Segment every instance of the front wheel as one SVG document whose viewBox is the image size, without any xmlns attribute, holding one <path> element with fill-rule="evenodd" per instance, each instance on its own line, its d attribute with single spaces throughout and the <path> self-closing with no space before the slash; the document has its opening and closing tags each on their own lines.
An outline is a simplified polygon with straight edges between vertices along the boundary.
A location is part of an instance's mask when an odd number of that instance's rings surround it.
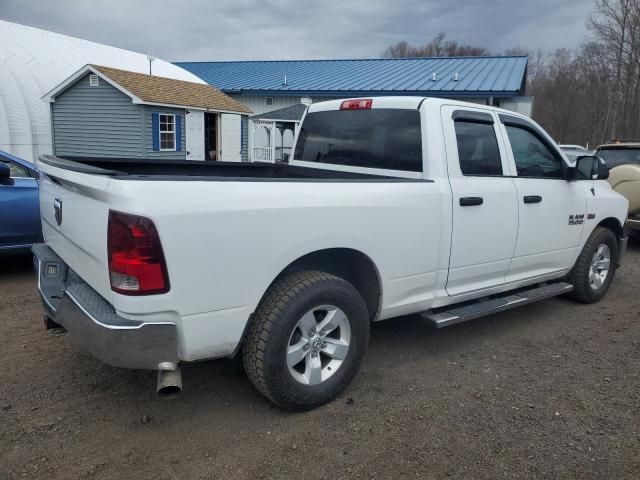
<svg viewBox="0 0 640 480">
<path fill-rule="evenodd" d="M 587 241 L 573 269 L 570 279 L 574 286 L 574 290 L 571 295 L 575 299 L 583 303 L 594 303 L 600 301 L 606 294 L 613 279 L 618 258 L 618 244 L 616 236 L 611 230 L 601 227 L 596 227 Z"/>
<path fill-rule="evenodd" d="M 364 355 L 369 337 L 369 318 L 367 308 L 360 294 L 349 282 L 330 274 L 316 271 L 302 271 L 285 276 L 272 285 L 254 313 L 243 348 L 243 361 L 249 379 L 260 392 L 276 404 L 288 410 L 308 410 L 331 400 L 348 385 L 357 371 Z"/>
</svg>

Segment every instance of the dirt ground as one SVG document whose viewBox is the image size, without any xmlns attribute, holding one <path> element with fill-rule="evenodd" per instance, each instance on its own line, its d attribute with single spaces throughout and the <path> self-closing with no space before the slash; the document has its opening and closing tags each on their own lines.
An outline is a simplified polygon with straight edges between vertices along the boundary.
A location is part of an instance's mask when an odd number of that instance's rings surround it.
<svg viewBox="0 0 640 480">
<path fill-rule="evenodd" d="M 438 331 L 411 316 L 374 324 L 367 356 L 354 384 L 334 402 L 309 413 L 289 414 L 269 405 L 228 360 L 189 365 L 183 368 L 184 393 L 173 402 L 155 398 L 155 375 L 151 372 L 121 370 L 105 366 L 72 344 L 67 335 L 55 335 L 44 331 L 30 258 L 0 258 L 0 480 L 26 478 L 49 479 L 284 479 L 399 478 L 508 479 L 519 478 L 640 479 L 640 241 L 635 240 L 606 300 L 587 307 L 561 297 Z"/>
</svg>

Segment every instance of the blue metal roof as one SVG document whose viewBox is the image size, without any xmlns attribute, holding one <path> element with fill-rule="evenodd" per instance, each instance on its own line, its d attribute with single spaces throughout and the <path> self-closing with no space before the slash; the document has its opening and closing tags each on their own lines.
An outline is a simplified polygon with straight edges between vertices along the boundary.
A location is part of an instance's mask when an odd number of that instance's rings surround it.
<svg viewBox="0 0 640 480">
<path fill-rule="evenodd" d="M 193 62 L 176 62 L 177 65 L 198 76 L 208 83 L 227 93 L 329 95 L 341 94 L 354 95 L 373 94 L 396 95 L 461 96 L 486 95 L 523 95 L 528 58 L 524 56 L 494 56 L 490 57 L 459 57 L 386 59 L 263 61 Z"/>
</svg>

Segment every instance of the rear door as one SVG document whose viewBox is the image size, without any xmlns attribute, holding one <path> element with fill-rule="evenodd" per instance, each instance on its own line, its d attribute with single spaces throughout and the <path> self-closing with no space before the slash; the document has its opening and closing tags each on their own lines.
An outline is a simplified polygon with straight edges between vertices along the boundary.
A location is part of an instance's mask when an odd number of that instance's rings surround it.
<svg viewBox="0 0 640 480">
<path fill-rule="evenodd" d="M 492 112 L 480 109 L 443 106 L 441 111 L 444 130 L 448 172 L 453 198 L 452 234 L 447 291 L 449 295 L 458 295 L 503 285 L 516 243 L 518 216 L 516 190 L 505 153 L 505 148 L 496 125 L 497 119 Z"/>
<path fill-rule="evenodd" d="M 593 182 L 570 182 L 566 180 L 566 165 L 563 158 L 547 136 L 536 126 L 527 120 L 515 116 L 500 114 L 501 124 L 508 147 L 509 158 L 516 171 L 515 181 L 519 214 L 519 224 L 518 237 L 513 259 L 507 277 L 507 281 L 516 281 L 545 275 L 565 270 L 571 267 L 582 233 L 584 223 L 587 217 L 586 206 L 586 196 Z"/>
</svg>

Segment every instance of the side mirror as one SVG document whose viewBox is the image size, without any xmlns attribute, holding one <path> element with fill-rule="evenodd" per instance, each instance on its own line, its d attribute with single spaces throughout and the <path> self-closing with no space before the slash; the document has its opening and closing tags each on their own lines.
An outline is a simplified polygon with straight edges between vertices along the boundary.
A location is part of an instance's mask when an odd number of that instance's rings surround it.
<svg viewBox="0 0 640 480">
<path fill-rule="evenodd" d="M 11 177 L 11 171 L 8 165 L 2 161 L 0 161 L 0 185 L 13 185 L 13 180 Z"/>
<path fill-rule="evenodd" d="M 609 170 L 604 161 L 604 160 L 596 156 L 589 155 L 585 156 L 580 156 L 577 158 L 574 166 L 569 168 L 568 173 L 568 180 L 572 181 L 579 180 L 592 180 L 607 179 L 609 176 Z"/>
</svg>

